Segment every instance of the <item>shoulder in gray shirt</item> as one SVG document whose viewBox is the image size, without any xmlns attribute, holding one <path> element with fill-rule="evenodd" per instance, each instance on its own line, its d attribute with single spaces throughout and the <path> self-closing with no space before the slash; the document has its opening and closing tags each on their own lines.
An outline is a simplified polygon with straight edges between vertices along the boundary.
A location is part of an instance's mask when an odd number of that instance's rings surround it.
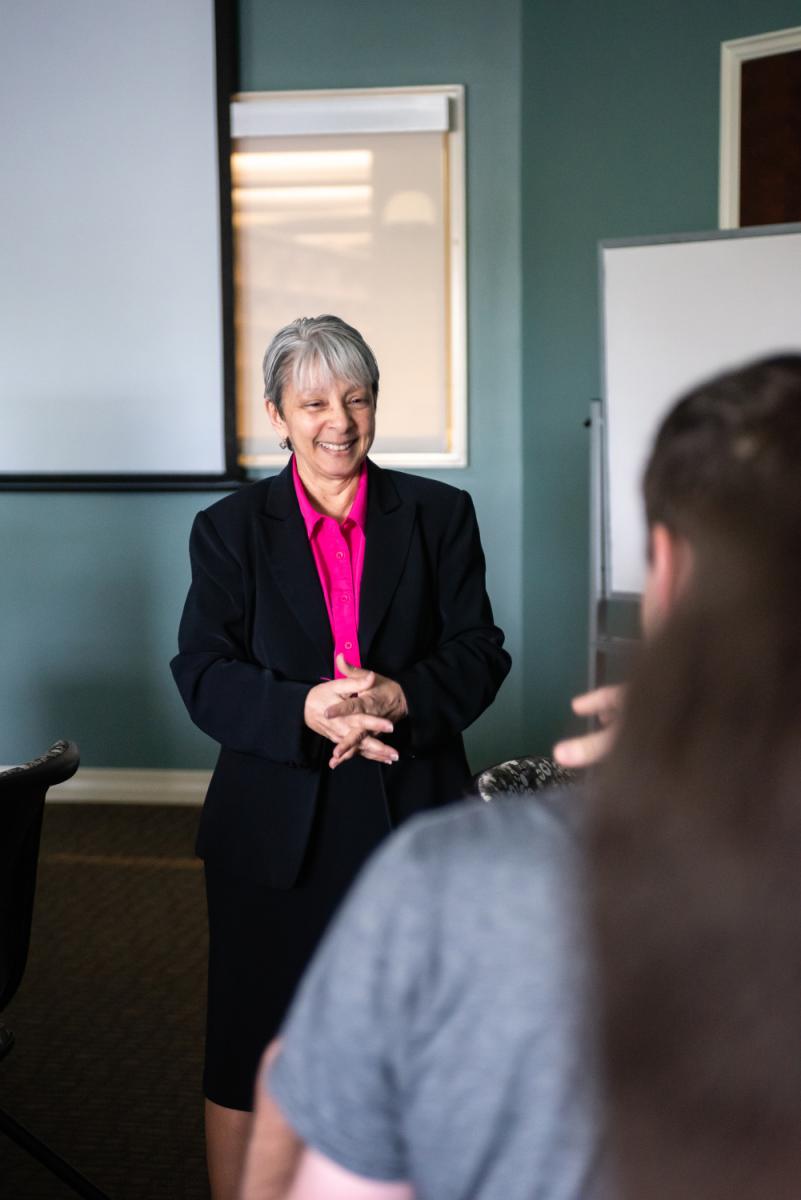
<svg viewBox="0 0 801 1200">
<path fill-rule="evenodd" d="M 581 800 L 576 793 L 563 790 L 462 806 L 414 819 L 378 851 L 353 889 L 307 973 L 285 1026 L 283 1050 L 270 1075 L 270 1088 L 291 1125 L 308 1144 L 352 1172 L 369 1178 L 411 1181 L 420 1200 L 587 1200 L 597 1194 L 599 1132 L 594 1097 L 595 1070 L 585 1022 L 591 980 L 584 946 L 577 829 Z"/>
</svg>

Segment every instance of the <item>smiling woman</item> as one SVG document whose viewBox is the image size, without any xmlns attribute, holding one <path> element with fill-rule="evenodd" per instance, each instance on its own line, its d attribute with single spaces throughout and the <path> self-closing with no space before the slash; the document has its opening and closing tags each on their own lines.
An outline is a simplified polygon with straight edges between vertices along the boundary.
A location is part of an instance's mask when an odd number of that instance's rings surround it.
<svg viewBox="0 0 801 1200">
<path fill-rule="evenodd" d="M 273 426 L 282 434 L 285 445 L 294 451 L 299 472 L 306 488 L 312 490 L 334 471 L 337 478 L 352 475 L 354 464 L 360 467 L 374 438 L 375 420 L 374 402 L 369 394 L 349 382 L 331 379 L 313 384 L 305 391 L 290 384 L 285 391 L 283 410 L 279 412 L 272 400 L 268 402 L 268 409 Z"/>
<path fill-rule="evenodd" d="M 334 316 L 300 320 L 279 333 L 269 347 L 264 360 L 265 395 L 270 421 L 288 448 L 293 450 L 300 479 L 311 498 L 319 503 L 327 516 L 344 517 L 352 504 L 365 459 L 374 439 L 379 372 L 374 356 L 356 331 Z M 303 335 L 313 328 L 315 336 L 313 341 Z"/>
<path fill-rule="evenodd" d="M 278 332 L 264 356 L 265 397 L 270 420 L 293 454 L 282 473 L 242 489 L 197 515 L 190 542 L 192 581 L 182 620 L 173 672 L 192 719 L 222 746 L 201 819 L 197 850 L 205 860 L 210 936 L 205 1085 L 209 1166 L 214 1200 L 236 1195 L 258 1058 L 278 1030 L 297 982 L 331 915 L 365 859 L 390 830 L 413 813 L 460 799 L 471 783 L 461 734 L 492 701 L 511 664 L 485 590 L 484 558 L 472 503 L 466 492 L 444 484 L 376 467 L 367 457 L 374 438 L 379 372 L 374 355 L 359 332 L 335 316 L 298 319 Z"/>
</svg>

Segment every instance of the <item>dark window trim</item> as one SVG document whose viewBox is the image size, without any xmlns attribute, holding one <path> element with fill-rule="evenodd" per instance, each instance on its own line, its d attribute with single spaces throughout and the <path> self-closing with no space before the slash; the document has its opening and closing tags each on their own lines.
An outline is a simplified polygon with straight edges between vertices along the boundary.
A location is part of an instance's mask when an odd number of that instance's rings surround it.
<svg viewBox="0 0 801 1200">
<path fill-rule="evenodd" d="M 231 476 L 226 473 L 205 475 L 183 474 L 170 475 L 166 474 L 138 475 L 129 474 L 107 475 L 98 474 L 72 475 L 44 474 L 0 474 L 0 491 L 73 492 L 166 492 L 234 490 L 248 481 L 244 476 Z"/>
</svg>

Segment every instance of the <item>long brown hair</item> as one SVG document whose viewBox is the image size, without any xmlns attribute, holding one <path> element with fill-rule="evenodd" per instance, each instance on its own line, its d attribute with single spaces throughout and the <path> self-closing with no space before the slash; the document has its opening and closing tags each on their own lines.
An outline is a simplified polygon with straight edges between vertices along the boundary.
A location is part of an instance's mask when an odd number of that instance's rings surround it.
<svg viewBox="0 0 801 1200">
<path fill-rule="evenodd" d="M 630 688 L 623 725 L 614 753 L 600 775 L 591 811 L 589 842 L 592 909 L 598 953 L 602 1036 L 613 1144 L 625 1200 L 793 1200 L 801 1193 L 801 456 L 794 480 L 789 474 L 763 492 L 732 494 L 729 505 L 690 533 L 696 562 L 690 592 L 643 657 Z"/>
</svg>

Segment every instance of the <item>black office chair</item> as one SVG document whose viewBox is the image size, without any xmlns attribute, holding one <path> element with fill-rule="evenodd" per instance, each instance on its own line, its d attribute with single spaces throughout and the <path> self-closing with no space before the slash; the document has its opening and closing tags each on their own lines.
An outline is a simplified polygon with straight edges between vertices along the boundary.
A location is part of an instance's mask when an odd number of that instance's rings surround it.
<svg viewBox="0 0 801 1200">
<path fill-rule="evenodd" d="M 29 948 L 45 797 L 49 788 L 70 778 L 77 770 L 80 758 L 77 744 L 62 740 L 53 744 L 44 755 L 25 764 L 0 772 L 0 1061 L 14 1046 L 14 1034 L 3 1024 L 2 1013 L 14 996 L 23 978 Z M 0 1108 L 0 1129 L 78 1194 L 88 1200 L 108 1200 L 107 1196 Z"/>
</svg>

